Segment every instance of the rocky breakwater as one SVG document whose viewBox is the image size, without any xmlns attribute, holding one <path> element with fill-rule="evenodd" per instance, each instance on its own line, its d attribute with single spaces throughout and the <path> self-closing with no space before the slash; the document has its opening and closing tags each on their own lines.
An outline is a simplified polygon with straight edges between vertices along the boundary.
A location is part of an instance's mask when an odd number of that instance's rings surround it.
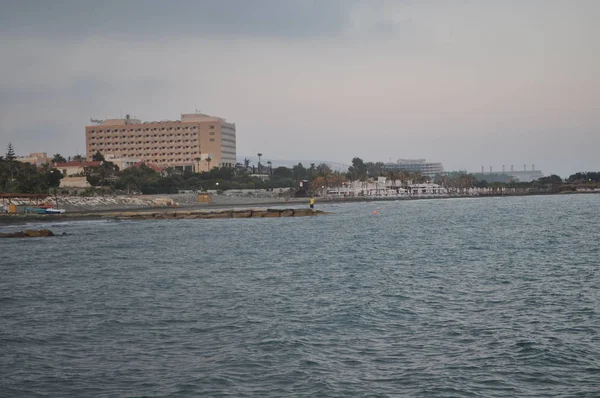
<svg viewBox="0 0 600 398">
<path fill-rule="evenodd" d="M 45 229 L 39 230 L 27 230 L 9 233 L 0 233 L 0 238 L 19 238 L 40 237 L 50 237 L 56 235 L 52 231 Z"/>
<path fill-rule="evenodd" d="M 282 217 L 293 217 L 314 216 L 328 214 L 323 211 L 314 211 L 310 209 L 242 209 L 237 210 L 225 210 L 206 212 L 208 211 L 188 211 L 156 212 L 132 212 L 112 213 L 104 216 L 112 218 L 136 220 L 161 219 L 200 219 L 235 218 L 259 218 Z"/>
</svg>

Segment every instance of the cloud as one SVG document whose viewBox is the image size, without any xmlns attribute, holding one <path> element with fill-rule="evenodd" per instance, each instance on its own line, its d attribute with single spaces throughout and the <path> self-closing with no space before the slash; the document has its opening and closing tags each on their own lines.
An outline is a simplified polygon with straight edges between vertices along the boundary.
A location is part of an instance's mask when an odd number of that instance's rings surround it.
<svg viewBox="0 0 600 398">
<path fill-rule="evenodd" d="M 173 2 L 151 1 L 63 2 L 56 4 L 23 0 L 4 7 L 0 22 L 0 50 L 4 56 L 0 68 L 0 130 L 5 141 L 12 140 L 20 152 L 43 150 L 72 154 L 84 144 L 84 127 L 91 117 L 117 117 L 129 113 L 145 120 L 173 119 L 196 108 L 237 122 L 239 154 L 264 153 L 266 158 L 321 158 L 347 163 L 355 155 L 374 161 L 408 157 L 424 157 L 445 162 L 447 168 L 479 170 L 480 165 L 529 164 L 559 172 L 596 164 L 592 147 L 599 144 L 600 82 L 596 75 L 600 65 L 599 30 L 592 16 L 600 16 L 596 3 L 578 2 L 575 8 L 559 2 L 531 2 L 517 7 L 503 3 L 384 1 L 267 1 Z M 580 148 L 576 160 L 564 157 L 566 146 Z"/>
<path fill-rule="evenodd" d="M 5 32 L 19 32 L 24 31 L 61 36 L 106 34 L 145 37 L 160 37 L 165 35 L 182 36 L 203 36 L 290 37 L 325 36 L 338 33 L 343 27 L 354 0 L 299 0 L 223 0 L 215 1 L 181 0 L 171 2 L 159 0 L 105 0 L 101 2 L 74 0 L 64 0 L 60 2 L 22 0 L 5 6 L 0 17 L 0 29 Z"/>
</svg>

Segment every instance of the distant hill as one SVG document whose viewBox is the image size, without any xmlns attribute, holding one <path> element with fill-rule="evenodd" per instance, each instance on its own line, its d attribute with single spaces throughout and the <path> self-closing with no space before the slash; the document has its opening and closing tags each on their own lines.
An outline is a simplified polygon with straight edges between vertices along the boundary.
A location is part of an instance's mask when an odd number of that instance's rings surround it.
<svg viewBox="0 0 600 398">
<path fill-rule="evenodd" d="M 262 164 L 266 166 L 266 162 L 270 160 L 272 163 L 272 167 L 274 168 L 282 166 L 291 168 L 291 167 L 300 163 L 306 168 L 310 167 L 310 164 L 313 163 L 316 165 L 323 163 L 327 164 L 334 171 L 347 172 L 349 165 L 344 164 L 335 162 L 320 160 L 279 160 L 271 159 L 266 157 L 262 157 L 261 160 Z M 258 157 L 254 156 L 237 156 L 237 162 L 243 164 L 246 158 L 250 160 L 251 164 L 256 166 L 258 162 Z"/>
</svg>

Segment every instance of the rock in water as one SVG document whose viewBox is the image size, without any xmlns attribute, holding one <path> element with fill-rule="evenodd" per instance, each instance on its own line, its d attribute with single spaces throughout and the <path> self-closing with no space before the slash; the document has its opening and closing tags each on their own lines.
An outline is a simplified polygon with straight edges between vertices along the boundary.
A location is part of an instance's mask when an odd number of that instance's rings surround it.
<svg viewBox="0 0 600 398">
<path fill-rule="evenodd" d="M 0 233 L 0 238 L 23 238 L 28 236 L 21 231 L 18 232 L 10 233 Z"/>
<path fill-rule="evenodd" d="M 47 229 L 42 229 L 40 230 L 27 230 L 23 231 L 24 233 L 30 237 L 47 237 L 54 236 L 53 232 Z"/>
<path fill-rule="evenodd" d="M 38 237 L 45 237 L 56 236 L 52 231 L 45 229 L 40 230 L 27 230 L 11 233 L 0 233 L 0 238 L 17 238 Z"/>
</svg>

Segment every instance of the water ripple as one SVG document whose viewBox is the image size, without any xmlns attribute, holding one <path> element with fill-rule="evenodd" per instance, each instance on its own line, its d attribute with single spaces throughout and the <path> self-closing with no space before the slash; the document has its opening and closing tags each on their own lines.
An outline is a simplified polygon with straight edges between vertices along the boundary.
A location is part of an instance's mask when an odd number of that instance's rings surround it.
<svg viewBox="0 0 600 398">
<path fill-rule="evenodd" d="M 178 396 L 330 396 L 505 397 L 597 396 L 600 386 L 600 279 L 595 238 L 600 221 L 595 194 L 571 200 L 567 197 L 500 198 L 351 204 L 333 206 L 335 216 L 294 219 L 178 220 L 112 223 L 108 222 L 52 223 L 52 230 L 70 233 L 63 238 L 0 241 L 0 396 Z"/>
</svg>

